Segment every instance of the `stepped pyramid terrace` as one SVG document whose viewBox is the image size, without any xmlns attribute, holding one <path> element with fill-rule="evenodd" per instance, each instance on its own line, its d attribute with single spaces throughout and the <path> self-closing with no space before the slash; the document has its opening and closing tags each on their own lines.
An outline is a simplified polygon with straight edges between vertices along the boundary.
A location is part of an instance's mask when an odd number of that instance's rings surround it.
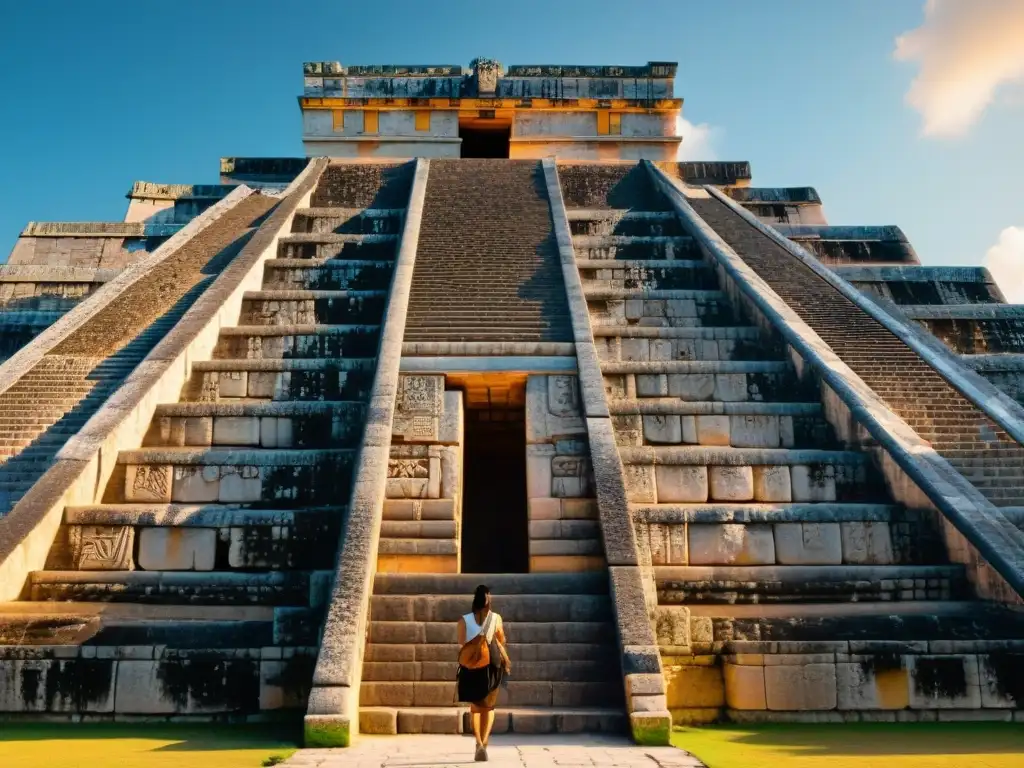
<svg viewBox="0 0 1024 768">
<path fill-rule="evenodd" d="M 301 158 L 221 158 L 219 185 L 134 182 L 123 222 L 29 222 L 0 273 L 0 719 L 302 721 L 308 746 L 347 746 L 362 734 L 465 733 L 468 712 L 455 700 L 456 625 L 478 583 L 488 583 L 506 624 L 514 673 L 499 703 L 496 733 L 625 733 L 641 744 L 666 744 L 672 722 L 1024 720 L 1024 308 L 1009 304 L 984 267 L 925 267 L 898 225 L 830 223 L 816 189 L 757 187 L 748 162 L 677 162 L 675 63 L 634 66 L 507 66 L 480 58 L 467 67 L 304 65 Z"/>
</svg>

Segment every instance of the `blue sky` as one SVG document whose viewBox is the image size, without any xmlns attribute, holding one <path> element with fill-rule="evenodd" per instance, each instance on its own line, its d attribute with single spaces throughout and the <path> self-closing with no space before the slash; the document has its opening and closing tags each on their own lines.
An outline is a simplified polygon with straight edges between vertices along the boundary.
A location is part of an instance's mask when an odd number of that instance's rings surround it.
<svg viewBox="0 0 1024 768">
<path fill-rule="evenodd" d="M 815 185 L 832 223 L 900 225 L 927 264 L 980 264 L 1005 229 L 1019 226 L 1024 260 L 1024 200 L 1019 189 L 1024 172 L 1024 67 L 987 62 L 991 29 L 1002 30 L 1004 45 L 1024 47 L 1024 27 L 1016 28 L 1022 0 L 956 0 L 958 9 L 936 5 L 927 28 L 903 44 L 903 61 L 894 56 L 899 36 L 925 24 L 925 0 L 774 0 L 633 0 L 524 0 L 503 4 L 448 0 L 436 3 L 396 0 L 284 3 L 265 0 L 177 0 L 173 3 L 35 0 L 30 3 L 5 3 L 0 15 L 0 90 L 6 105 L 0 136 L 5 151 L 0 173 L 5 204 L 0 207 L 0 249 L 5 255 L 28 220 L 119 220 L 131 181 L 216 182 L 220 155 L 284 156 L 301 154 L 299 109 L 302 60 L 339 60 L 345 63 L 465 63 L 478 54 L 510 63 L 640 64 L 650 60 L 678 60 L 677 94 L 685 99 L 684 116 L 698 128 L 691 144 L 701 157 L 752 161 L 755 185 Z M 978 78 L 995 82 L 994 99 L 965 117 L 956 110 L 977 100 Z M 973 24 L 972 40 L 949 39 Z M 955 14 L 975 13 L 969 24 Z"/>
</svg>

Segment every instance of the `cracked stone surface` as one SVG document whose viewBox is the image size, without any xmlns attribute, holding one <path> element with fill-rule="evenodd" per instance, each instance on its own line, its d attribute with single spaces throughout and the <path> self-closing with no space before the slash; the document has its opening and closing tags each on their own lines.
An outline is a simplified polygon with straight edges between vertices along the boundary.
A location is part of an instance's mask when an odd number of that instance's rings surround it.
<svg viewBox="0 0 1024 768">
<path fill-rule="evenodd" d="M 489 764 L 507 768 L 705 768 L 704 764 L 685 751 L 671 747 L 644 747 L 636 745 L 624 737 L 594 734 L 527 735 L 526 734 L 493 735 L 489 749 Z M 474 739 L 470 736 L 444 735 L 402 735 L 398 736 L 361 736 L 352 747 L 345 749 L 302 749 L 280 765 L 289 768 L 440 768 L 474 763 Z"/>
</svg>

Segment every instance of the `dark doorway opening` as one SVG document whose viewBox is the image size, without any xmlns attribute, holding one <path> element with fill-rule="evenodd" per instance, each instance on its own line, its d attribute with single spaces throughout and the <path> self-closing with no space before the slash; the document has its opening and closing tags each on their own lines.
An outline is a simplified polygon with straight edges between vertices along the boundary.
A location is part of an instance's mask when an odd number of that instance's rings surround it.
<svg viewBox="0 0 1024 768">
<path fill-rule="evenodd" d="M 483 127 L 460 125 L 459 135 L 462 140 L 461 151 L 461 158 L 510 158 L 510 126 L 493 126 Z"/>
<path fill-rule="evenodd" d="M 524 411 L 520 409 L 466 410 L 463 467 L 463 497 L 461 548 L 462 573 L 525 573 L 529 571 L 529 552 L 526 471 L 526 443 Z"/>
</svg>

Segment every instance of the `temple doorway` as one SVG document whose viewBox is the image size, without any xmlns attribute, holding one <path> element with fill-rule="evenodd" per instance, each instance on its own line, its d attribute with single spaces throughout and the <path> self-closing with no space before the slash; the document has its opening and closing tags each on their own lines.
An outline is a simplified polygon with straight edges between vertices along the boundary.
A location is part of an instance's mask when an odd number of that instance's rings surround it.
<svg viewBox="0 0 1024 768">
<path fill-rule="evenodd" d="M 511 125 L 509 121 L 504 121 L 486 117 L 459 120 L 459 136 L 462 140 L 461 151 L 461 158 L 510 158 L 510 145 Z M 481 112 L 483 116 L 489 113 Z"/>
<path fill-rule="evenodd" d="M 484 374 L 466 377 L 462 382 L 465 400 L 465 431 L 463 447 L 463 488 L 461 548 L 462 573 L 525 573 L 529 571 L 525 413 L 525 376 L 514 378 Z M 449 375 L 449 381 L 460 379 Z"/>
</svg>

